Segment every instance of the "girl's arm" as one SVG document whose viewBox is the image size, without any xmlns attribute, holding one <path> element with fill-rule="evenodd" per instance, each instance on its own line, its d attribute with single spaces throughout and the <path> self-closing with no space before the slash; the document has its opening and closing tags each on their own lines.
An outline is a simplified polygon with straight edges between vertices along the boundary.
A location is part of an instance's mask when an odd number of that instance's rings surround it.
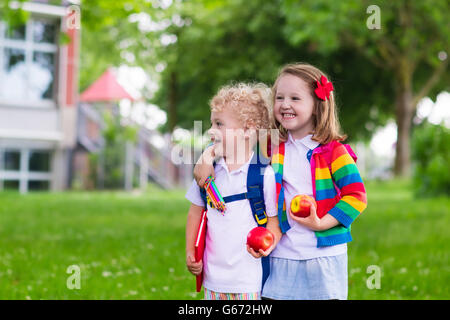
<svg viewBox="0 0 450 320">
<path fill-rule="evenodd" d="M 339 221 L 332 216 L 328 213 L 321 218 L 321 219 L 317 216 L 316 209 L 313 205 L 311 205 L 310 214 L 309 216 L 304 218 L 298 217 L 293 215 L 290 209 L 288 209 L 291 219 L 305 226 L 314 231 L 320 231 L 327 230 L 339 225 Z"/>
<path fill-rule="evenodd" d="M 214 169 L 213 165 L 214 157 L 214 151 L 213 146 L 208 146 L 204 151 L 198 160 L 194 168 L 193 174 L 196 181 L 199 186 L 202 187 L 209 176 L 214 176 Z"/>
<path fill-rule="evenodd" d="M 356 164 L 344 145 L 340 145 L 335 147 L 332 154 L 331 171 L 333 179 L 341 193 L 341 200 L 327 213 L 332 216 L 341 224 L 345 227 L 348 228 L 351 224 L 367 206 L 367 197 L 365 187 Z"/>
<path fill-rule="evenodd" d="M 348 152 L 344 145 L 340 145 L 335 147 L 332 153 L 331 172 L 333 179 L 341 193 L 341 198 L 337 204 L 324 216 L 320 219 L 316 216 L 315 208 L 311 207 L 311 215 L 305 218 L 299 218 L 294 216 L 290 213 L 291 218 L 299 223 L 304 225 L 315 231 L 321 231 L 329 229 L 340 224 L 347 228 L 367 206 L 367 200 L 365 188 L 357 167 L 353 159 Z"/>
<path fill-rule="evenodd" d="M 195 243 L 197 232 L 199 226 L 202 213 L 203 207 L 191 204 L 188 214 L 187 218 L 186 231 L 186 262 L 188 269 L 192 274 L 197 275 L 201 273 L 203 264 L 202 261 L 196 262 L 195 259 Z"/>
</svg>

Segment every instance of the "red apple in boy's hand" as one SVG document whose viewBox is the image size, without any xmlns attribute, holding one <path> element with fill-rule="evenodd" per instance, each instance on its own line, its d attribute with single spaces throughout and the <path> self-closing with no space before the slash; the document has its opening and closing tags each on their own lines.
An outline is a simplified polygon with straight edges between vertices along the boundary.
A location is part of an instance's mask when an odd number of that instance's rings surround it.
<svg viewBox="0 0 450 320">
<path fill-rule="evenodd" d="M 317 205 L 315 200 L 311 197 L 307 195 L 297 195 L 292 199 L 290 207 L 292 214 L 295 216 L 305 218 L 303 217 L 308 217 L 310 214 L 311 205 L 313 205 L 317 210 Z"/>
<path fill-rule="evenodd" d="M 271 247 L 274 241 L 274 236 L 271 231 L 263 227 L 256 227 L 250 231 L 247 236 L 247 243 L 255 252 L 259 252 L 259 249 L 262 249 L 264 251 Z"/>
</svg>

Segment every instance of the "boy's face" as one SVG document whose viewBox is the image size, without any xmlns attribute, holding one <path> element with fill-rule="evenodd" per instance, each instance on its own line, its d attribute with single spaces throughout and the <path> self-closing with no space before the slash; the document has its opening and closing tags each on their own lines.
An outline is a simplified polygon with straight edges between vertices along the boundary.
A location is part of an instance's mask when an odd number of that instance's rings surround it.
<svg viewBox="0 0 450 320">
<path fill-rule="evenodd" d="M 244 126 L 230 108 L 225 106 L 222 111 L 218 112 L 211 111 L 211 127 L 208 132 L 214 145 L 214 151 L 216 156 L 221 157 L 233 157 L 237 154 L 238 150 L 244 150 L 245 148 Z"/>
</svg>

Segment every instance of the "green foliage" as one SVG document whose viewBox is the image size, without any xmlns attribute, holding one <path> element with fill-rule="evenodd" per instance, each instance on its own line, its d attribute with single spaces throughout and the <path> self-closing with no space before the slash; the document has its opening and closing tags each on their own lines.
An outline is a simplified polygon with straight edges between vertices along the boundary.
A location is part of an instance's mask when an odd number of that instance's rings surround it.
<svg viewBox="0 0 450 320">
<path fill-rule="evenodd" d="M 0 3 L 0 20 L 3 21 L 12 26 L 17 26 L 21 25 L 25 23 L 29 17 L 29 13 L 21 9 L 21 5 L 27 0 L 22 0 L 16 1 L 19 3 L 19 7 L 17 10 L 13 9 L 10 8 L 10 3 L 11 5 L 12 0 L 2 0 Z"/>
<path fill-rule="evenodd" d="M 177 125 L 186 128 L 192 128 L 194 120 L 201 120 L 205 123 L 209 123 L 209 101 L 219 87 L 234 81 L 261 82 L 271 85 L 275 78 L 279 68 L 283 61 L 291 61 L 299 59 L 301 50 L 297 51 L 284 40 L 281 33 L 283 18 L 280 13 L 278 3 L 273 1 L 256 0 L 251 2 L 242 0 L 216 1 L 212 3 L 206 1 L 195 1 L 184 6 L 184 15 L 192 20 L 192 24 L 184 28 L 179 29 L 177 33 L 178 41 L 166 48 L 173 55 L 162 75 L 160 89 L 154 98 L 154 102 L 169 112 L 168 116 L 178 118 Z M 171 95 L 170 77 L 172 73 L 176 73 L 177 77 L 176 90 L 176 115 L 168 107 Z"/>
<path fill-rule="evenodd" d="M 436 6 L 429 2 L 379 1 L 381 17 L 381 30 L 371 30 L 367 28 L 366 21 L 369 15 L 366 11 L 370 3 L 362 1 L 293 0 L 275 1 L 199 1 L 188 2 L 182 7 L 184 15 L 193 21 L 191 25 L 177 30 L 178 41 L 166 48 L 172 54 L 169 62 L 161 77 L 161 85 L 154 102 L 168 111 L 170 117 L 175 117 L 179 126 L 191 129 L 194 120 L 208 120 L 208 102 L 220 86 L 232 81 L 261 81 L 271 85 L 280 67 L 286 63 L 304 61 L 316 65 L 330 75 L 335 85 L 342 126 L 351 139 L 368 140 L 376 127 L 384 125 L 388 119 L 394 116 L 395 96 L 404 72 L 400 69 L 405 67 L 415 71 L 412 86 L 416 94 L 429 79 L 439 61 L 437 57 L 440 51 L 449 51 L 449 28 L 441 27 L 450 23 L 441 12 L 448 12 L 448 1 L 437 1 Z M 444 72 L 442 79 L 429 88 L 427 94 L 434 98 L 437 93 L 448 88 L 449 74 Z M 173 94 L 170 83 L 172 73 L 177 74 L 176 111 L 167 108 Z"/>
<path fill-rule="evenodd" d="M 413 135 L 412 156 L 415 161 L 414 183 L 417 196 L 433 196 L 441 194 L 450 196 L 450 141 L 450 130 L 442 125 L 433 125 L 425 121 L 425 123 L 415 129 Z"/>
<path fill-rule="evenodd" d="M 431 86 L 427 85 L 427 91 L 421 91 L 440 64 L 448 63 L 438 60 L 438 53 L 442 51 L 450 53 L 450 22 L 443 13 L 450 11 L 450 4 L 447 0 L 435 1 L 382 0 L 375 3 L 357 0 L 343 1 L 311 0 L 282 0 L 281 10 L 286 15 L 286 23 L 283 30 L 286 37 L 293 45 L 313 45 L 318 54 L 324 55 L 324 61 L 329 57 L 333 57 L 329 66 L 325 65 L 324 71 L 336 69 L 336 72 L 330 72 L 333 78 L 338 81 L 343 80 L 347 82 L 335 91 L 341 98 L 343 127 L 352 137 L 355 133 L 359 139 L 370 136 L 376 126 L 383 125 L 388 118 L 395 116 L 394 104 L 402 86 L 411 85 L 416 104 L 425 94 L 434 99 L 440 91 L 450 89 L 450 72 L 443 72 Z M 370 15 L 366 10 L 371 4 L 376 4 L 380 10 L 380 29 L 369 29 L 365 24 Z M 334 64 L 341 65 L 340 71 L 333 67 Z M 415 104 L 408 107 L 415 108 Z"/>
<path fill-rule="evenodd" d="M 368 57 L 385 61 L 385 67 L 394 69 L 400 66 L 390 66 L 388 60 L 399 58 L 394 55 L 401 55 L 410 62 L 423 60 L 432 65 L 439 65 L 438 52 L 442 50 L 448 50 L 450 41 L 449 22 L 444 12 L 449 12 L 449 2 L 444 0 L 438 1 L 416 1 L 400 0 L 396 1 L 382 0 L 372 3 L 365 1 L 353 0 L 345 1 L 309 0 L 298 1 L 292 0 L 284 0 L 282 4 L 282 10 L 286 15 L 287 23 L 285 27 L 285 33 L 292 43 L 300 44 L 309 39 L 314 39 L 319 51 L 330 52 L 340 49 L 343 45 L 350 44 Z M 372 15 L 365 10 L 372 4 L 376 4 L 380 9 L 380 29 L 369 29 L 366 25 L 367 18 Z M 384 48 L 392 55 L 390 57 L 384 54 Z"/>
</svg>

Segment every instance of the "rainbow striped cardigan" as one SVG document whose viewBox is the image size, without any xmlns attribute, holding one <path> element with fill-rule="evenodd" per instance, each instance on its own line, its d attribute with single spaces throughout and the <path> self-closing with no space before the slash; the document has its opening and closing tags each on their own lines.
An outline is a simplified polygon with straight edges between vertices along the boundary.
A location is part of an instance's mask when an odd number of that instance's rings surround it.
<svg viewBox="0 0 450 320">
<path fill-rule="evenodd" d="M 313 195 L 317 203 L 317 214 L 319 219 L 328 213 L 338 220 L 340 224 L 328 230 L 315 232 L 317 239 L 317 247 L 330 246 L 348 242 L 352 240 L 351 233 L 351 224 L 362 211 L 366 208 L 367 204 L 366 193 L 364 185 L 355 163 L 356 156 L 348 145 L 342 144 L 336 141 L 333 141 L 324 145 L 320 145 L 314 149 L 309 151 L 307 155 L 311 165 Z M 287 232 L 290 228 L 287 218 L 286 211 L 286 205 L 284 199 L 284 190 L 282 183 L 284 156 L 285 146 L 281 142 L 272 155 L 272 166 L 275 172 L 278 212 L 280 227 L 283 233 Z"/>
</svg>

